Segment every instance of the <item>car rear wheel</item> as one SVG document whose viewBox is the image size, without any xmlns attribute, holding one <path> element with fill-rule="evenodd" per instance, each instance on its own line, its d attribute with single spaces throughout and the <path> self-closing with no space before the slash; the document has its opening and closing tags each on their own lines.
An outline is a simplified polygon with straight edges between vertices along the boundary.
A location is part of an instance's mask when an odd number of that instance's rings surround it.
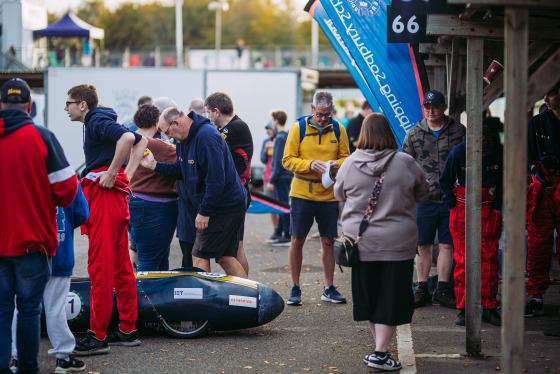
<svg viewBox="0 0 560 374">
<path fill-rule="evenodd" d="M 196 337 L 202 334 L 208 330 L 210 326 L 209 320 L 203 321 L 182 321 L 170 322 L 166 321 L 162 316 L 160 321 L 163 328 L 168 334 L 174 337 L 187 339 Z"/>
</svg>

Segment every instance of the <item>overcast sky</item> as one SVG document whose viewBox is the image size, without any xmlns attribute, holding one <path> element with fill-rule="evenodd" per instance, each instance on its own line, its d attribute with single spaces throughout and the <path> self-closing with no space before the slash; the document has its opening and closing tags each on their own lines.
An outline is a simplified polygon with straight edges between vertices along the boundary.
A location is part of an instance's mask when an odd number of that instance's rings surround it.
<svg viewBox="0 0 560 374">
<path fill-rule="evenodd" d="M 45 0 L 48 13 L 62 14 L 69 8 L 75 12 L 79 7 L 83 0 Z M 115 9 L 121 3 L 128 0 L 105 0 L 105 6 L 110 9 Z M 295 0 L 298 7 L 303 13 L 303 8 L 308 0 Z M 154 1 L 152 0 L 129 0 L 127 2 L 142 3 L 149 3 Z M 170 5 L 175 3 L 175 0 L 158 0 L 163 4 L 168 4 Z M 206 1 L 210 2 L 212 0 L 199 0 L 202 1 Z"/>
</svg>

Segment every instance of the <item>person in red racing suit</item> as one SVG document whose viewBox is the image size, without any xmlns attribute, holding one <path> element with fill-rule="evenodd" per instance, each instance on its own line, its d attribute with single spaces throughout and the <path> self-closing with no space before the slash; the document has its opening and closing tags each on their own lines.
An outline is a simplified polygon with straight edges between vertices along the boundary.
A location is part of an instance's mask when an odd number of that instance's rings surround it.
<svg viewBox="0 0 560 374">
<path fill-rule="evenodd" d="M 65 108 L 71 120 L 82 122 L 84 126 L 84 149 L 86 165 L 82 173 L 81 184 L 90 209 L 90 217 L 82 227 L 82 234 L 87 234 L 89 239 L 88 262 L 88 272 L 91 282 L 91 306 L 90 327 L 86 337 L 77 342 L 74 354 L 84 356 L 109 352 L 109 343 L 130 346 L 140 345 L 136 329 L 137 309 L 137 295 L 135 279 L 128 253 L 128 239 L 127 226 L 130 218 L 127 201 L 129 192 L 128 184 L 140 162 L 147 144 L 148 140 L 124 127 L 116 122 L 117 116 L 113 109 L 105 107 L 98 107 L 98 96 L 94 86 L 83 84 L 69 89 Z M 111 318 L 113 302 L 113 289 L 115 290 L 120 320 L 119 328 L 110 335 L 105 334 Z M 130 153 L 130 159 L 125 170 L 124 163 Z"/>
<path fill-rule="evenodd" d="M 543 97 L 547 108 L 544 112 L 533 117 L 530 121 L 528 127 L 528 168 L 532 174 L 532 182 L 527 192 L 528 250 L 527 269 L 529 276 L 526 287 L 526 293 L 532 297 L 525 306 L 525 318 L 543 314 L 543 295 L 549 287 L 550 280 L 549 271 L 553 246 L 554 230 L 558 233 L 560 229 L 560 192 L 559 188 L 560 176 L 560 82 Z M 556 237 L 556 249 L 560 248 L 560 236 Z"/>
<path fill-rule="evenodd" d="M 501 144 L 493 135 L 489 127 L 483 126 L 482 192 L 481 244 L 481 301 L 483 309 L 482 321 L 497 326 L 501 326 L 501 317 L 497 310 L 499 303 L 496 298 L 499 278 L 498 244 L 501 234 L 501 221 L 503 157 Z M 440 186 L 443 193 L 443 200 L 450 210 L 450 228 L 454 245 L 454 258 L 456 265 L 454 272 L 454 288 L 457 301 L 456 305 L 459 310 L 455 323 L 461 326 L 465 326 L 465 197 L 466 175 L 466 136 L 462 142 L 453 148 L 446 161 L 444 169 L 440 179 Z"/>
</svg>

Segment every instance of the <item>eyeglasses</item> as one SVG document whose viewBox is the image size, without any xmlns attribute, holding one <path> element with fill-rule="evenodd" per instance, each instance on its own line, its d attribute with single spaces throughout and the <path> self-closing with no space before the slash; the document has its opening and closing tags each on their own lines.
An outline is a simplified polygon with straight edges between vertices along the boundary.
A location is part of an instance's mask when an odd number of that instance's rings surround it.
<svg viewBox="0 0 560 374">
<path fill-rule="evenodd" d="M 74 103 L 78 104 L 76 103 L 81 103 L 81 101 L 66 101 L 65 103 L 67 108 L 68 106 L 69 108 L 69 105 Z"/>
<path fill-rule="evenodd" d="M 332 118 L 332 114 L 325 114 L 315 113 L 315 116 L 319 119 L 323 118 L 324 119 L 328 119 Z"/>
<path fill-rule="evenodd" d="M 175 121 L 172 121 L 171 124 L 169 124 L 168 128 L 164 131 L 162 132 L 166 135 L 169 135 L 169 131 L 171 127 L 175 124 Z"/>
</svg>

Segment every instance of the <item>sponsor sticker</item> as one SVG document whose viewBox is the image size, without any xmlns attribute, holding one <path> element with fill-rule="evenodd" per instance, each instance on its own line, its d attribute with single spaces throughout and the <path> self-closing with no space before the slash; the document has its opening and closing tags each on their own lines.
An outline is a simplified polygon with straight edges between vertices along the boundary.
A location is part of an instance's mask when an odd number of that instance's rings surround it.
<svg viewBox="0 0 560 374">
<path fill-rule="evenodd" d="M 235 295 L 229 295 L 229 305 L 232 306 L 238 306 L 252 308 L 257 308 L 257 300 L 255 297 L 251 297 Z"/>
<path fill-rule="evenodd" d="M 174 288 L 174 299 L 203 299 L 203 289 L 201 288 Z"/>
</svg>

